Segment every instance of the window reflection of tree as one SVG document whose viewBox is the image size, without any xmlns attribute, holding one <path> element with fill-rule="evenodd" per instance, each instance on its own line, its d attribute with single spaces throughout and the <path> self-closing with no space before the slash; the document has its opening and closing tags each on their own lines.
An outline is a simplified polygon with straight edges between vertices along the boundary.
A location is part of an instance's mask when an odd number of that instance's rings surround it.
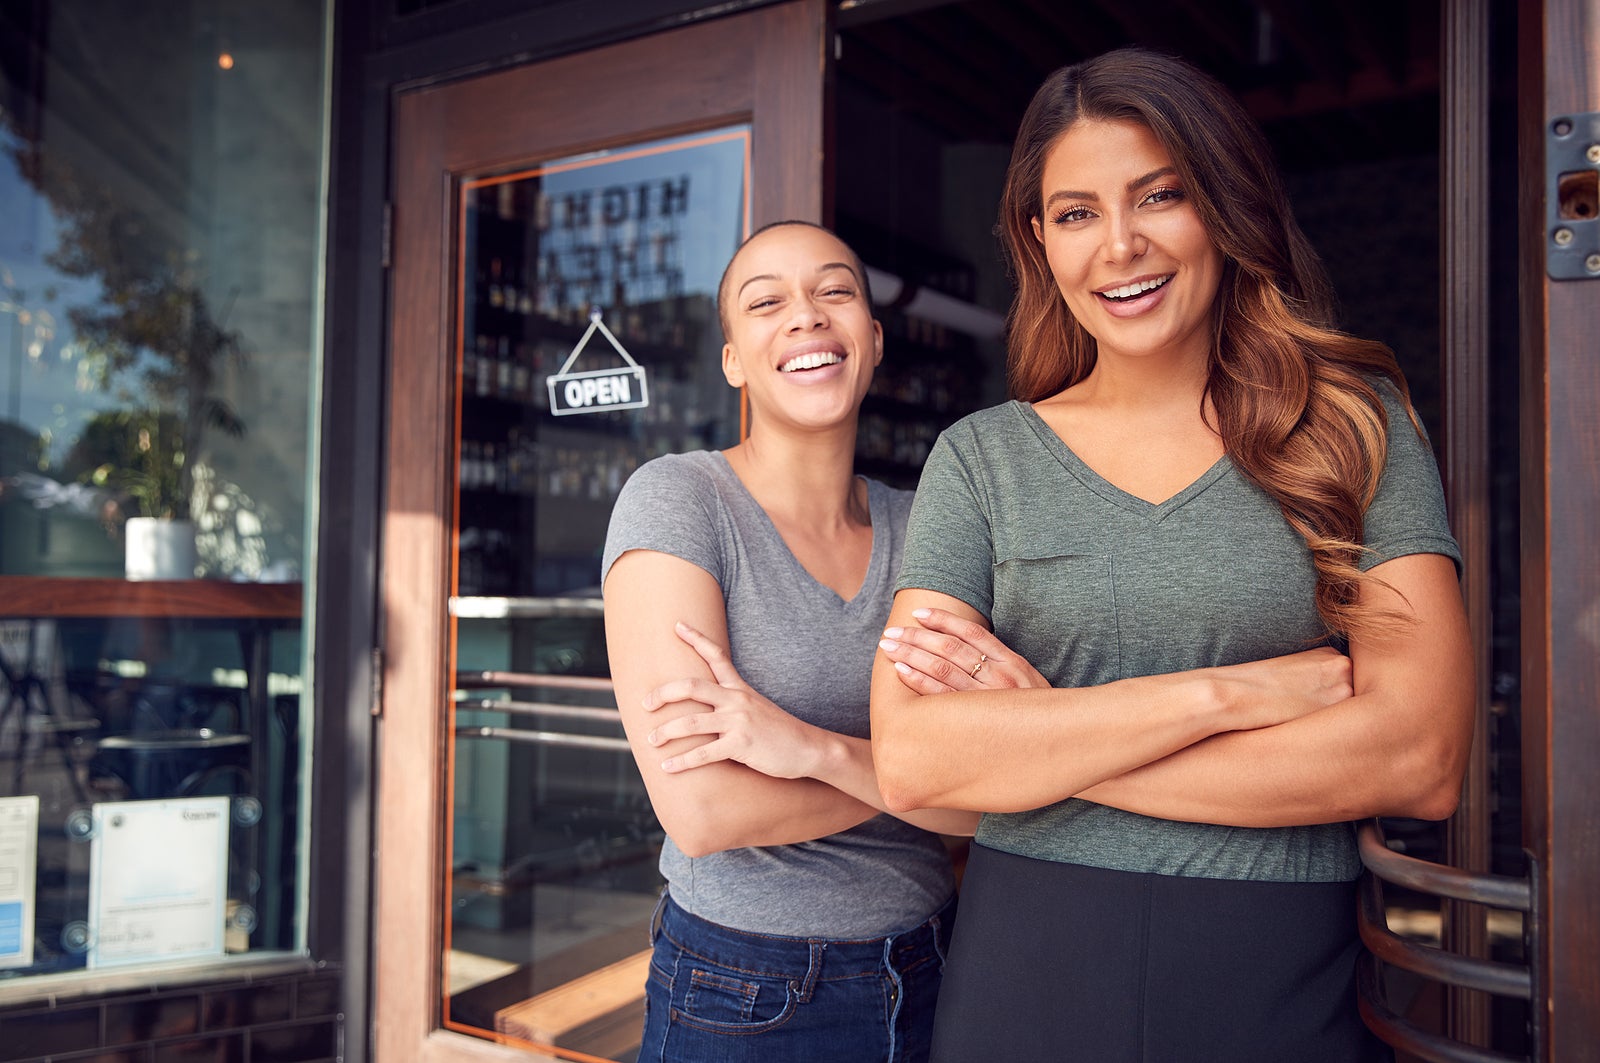
<svg viewBox="0 0 1600 1063">
<path fill-rule="evenodd" d="M 134 211 L 116 200 L 109 189 L 68 182 L 40 189 L 50 198 L 62 225 L 59 245 L 44 257 L 47 264 L 68 276 L 98 279 L 104 293 L 100 301 L 67 309 L 89 380 L 127 404 L 123 433 L 105 433 L 123 443 L 123 451 L 95 471 L 140 502 L 140 515 L 189 519 L 195 499 L 196 469 L 205 462 L 204 435 L 210 429 L 238 437 L 246 427 L 235 409 L 217 393 L 220 375 L 231 365 L 242 369 L 245 359 L 239 336 L 214 315 L 201 286 L 200 256 L 152 233 Z"/>
<path fill-rule="evenodd" d="M 232 295 L 219 311 L 205 289 L 205 261 L 150 214 L 135 181 L 121 188 L 84 172 L 22 135 L 16 109 L 0 109 L 0 121 L 13 127 L 6 146 L 17 172 L 54 212 L 59 242 L 43 256 L 43 263 L 61 276 L 97 282 L 100 297 L 65 309 L 66 333 L 76 358 L 77 389 L 112 397 L 119 407 L 89 417 L 58 468 L 50 470 L 48 448 L 32 445 L 30 469 L 55 479 L 103 489 L 110 500 L 109 517 L 148 516 L 195 521 L 203 573 L 259 579 L 267 567 L 265 534 L 282 529 L 274 514 L 262 511 L 242 488 L 223 479 L 209 459 L 205 440 L 210 433 L 242 437 L 246 422 L 221 391 L 227 379 L 244 371 L 247 359 L 240 333 L 226 326 Z"/>
</svg>

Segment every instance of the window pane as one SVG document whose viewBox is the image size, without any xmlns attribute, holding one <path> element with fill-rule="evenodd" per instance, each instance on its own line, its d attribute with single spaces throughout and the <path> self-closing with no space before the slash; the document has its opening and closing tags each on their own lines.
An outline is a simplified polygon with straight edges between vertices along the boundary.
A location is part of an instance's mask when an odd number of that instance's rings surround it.
<svg viewBox="0 0 1600 1063">
<path fill-rule="evenodd" d="M 325 118 L 325 0 L 201 0 L 180 6 L 152 0 L 51 0 L 0 7 L 0 455 L 0 977 L 16 977 L 301 949 L 303 718 L 302 574 L 307 567 L 312 385 L 317 372 Z"/>
</svg>

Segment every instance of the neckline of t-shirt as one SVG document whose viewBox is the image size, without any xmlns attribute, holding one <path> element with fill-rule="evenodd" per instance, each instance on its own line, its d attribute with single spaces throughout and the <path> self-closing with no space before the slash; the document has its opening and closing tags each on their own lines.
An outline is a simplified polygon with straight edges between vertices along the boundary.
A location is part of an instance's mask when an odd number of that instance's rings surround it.
<svg viewBox="0 0 1600 1063">
<path fill-rule="evenodd" d="M 1011 399 L 1011 405 L 1016 408 L 1041 442 L 1069 472 L 1089 489 L 1112 503 L 1155 521 L 1160 521 L 1209 488 L 1232 467 L 1231 458 L 1225 453 L 1190 483 L 1163 501 L 1155 503 L 1126 491 L 1103 477 L 1071 449 L 1038 413 L 1031 403 Z"/>
<path fill-rule="evenodd" d="M 741 503 L 754 511 L 791 566 L 820 591 L 828 594 L 847 608 L 857 607 L 865 598 L 883 561 L 886 539 L 878 533 L 884 528 L 887 517 L 876 482 L 867 477 L 856 474 L 866 485 L 872 540 L 869 563 L 861 584 L 853 597 L 846 599 L 833 588 L 821 582 L 799 561 L 772 521 L 770 516 L 755 498 L 733 468 L 722 451 L 711 451 L 721 475 L 730 481 Z"/>
</svg>

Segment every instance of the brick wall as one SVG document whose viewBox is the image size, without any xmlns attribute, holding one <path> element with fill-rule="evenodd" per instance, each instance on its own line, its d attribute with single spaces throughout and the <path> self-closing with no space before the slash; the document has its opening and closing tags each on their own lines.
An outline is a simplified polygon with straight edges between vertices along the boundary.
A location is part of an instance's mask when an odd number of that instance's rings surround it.
<svg viewBox="0 0 1600 1063">
<path fill-rule="evenodd" d="M 166 988 L 157 987 L 94 997 L 24 1005 L 0 1011 L 0 1061 L 7 1063 L 323 1063 L 333 1063 L 341 1054 L 343 1016 L 340 1012 L 340 974 L 322 970 L 314 974 L 242 979 Z"/>
</svg>

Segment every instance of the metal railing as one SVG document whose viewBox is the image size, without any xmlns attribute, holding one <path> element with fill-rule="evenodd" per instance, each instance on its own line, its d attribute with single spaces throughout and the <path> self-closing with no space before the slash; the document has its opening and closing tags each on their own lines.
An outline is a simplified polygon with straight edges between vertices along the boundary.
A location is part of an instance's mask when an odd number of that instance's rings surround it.
<svg viewBox="0 0 1600 1063">
<path fill-rule="evenodd" d="M 1537 937 L 1526 929 L 1532 925 L 1537 894 L 1530 879 L 1475 873 L 1406 856 L 1389 849 L 1376 820 L 1361 825 L 1358 838 L 1360 857 L 1367 870 L 1359 892 L 1358 926 L 1366 950 L 1358 964 L 1359 1005 L 1365 1023 L 1385 1043 L 1428 1063 L 1526 1063 L 1527 1057 L 1517 1057 L 1466 1043 L 1424 1029 L 1397 1013 L 1387 1001 L 1381 965 L 1404 970 L 1436 983 L 1534 1002 L 1535 992 L 1532 964 L 1513 964 L 1461 955 L 1440 947 L 1402 937 L 1389 929 L 1381 887 L 1386 882 L 1428 895 L 1524 913 L 1524 939 L 1533 944 Z M 1533 1033 L 1537 1043 L 1539 1024 L 1535 1019 Z"/>
<path fill-rule="evenodd" d="M 513 716 L 566 719 L 621 726 L 620 716 L 615 706 L 584 706 L 498 698 L 462 698 L 454 703 L 457 710 L 496 712 Z M 511 687 L 529 687 L 609 693 L 615 691 L 612 679 L 503 671 L 463 671 L 456 674 L 456 691 Z M 453 730 L 458 737 L 495 739 L 552 746 L 605 750 L 622 753 L 632 752 L 626 738 L 461 723 Z"/>
</svg>

